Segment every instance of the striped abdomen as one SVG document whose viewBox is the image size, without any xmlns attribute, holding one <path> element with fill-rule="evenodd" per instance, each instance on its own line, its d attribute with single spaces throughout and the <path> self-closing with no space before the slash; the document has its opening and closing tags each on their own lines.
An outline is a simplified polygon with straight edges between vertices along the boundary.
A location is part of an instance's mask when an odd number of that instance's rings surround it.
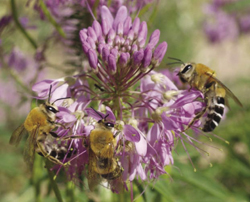
<svg viewBox="0 0 250 202">
<path fill-rule="evenodd" d="M 219 96 L 216 96 L 211 98 L 211 102 L 210 105 L 207 110 L 207 115 L 204 121 L 202 129 L 205 132 L 210 132 L 214 130 L 217 127 L 221 120 L 224 112 L 225 103 L 225 99 L 223 97 Z"/>
<path fill-rule="evenodd" d="M 40 150 L 42 149 L 37 146 L 36 149 L 36 151 L 39 155 L 44 156 L 43 153 L 44 153 L 47 155 L 59 160 L 63 160 L 66 156 L 66 158 L 70 158 L 72 155 L 77 153 L 77 150 L 72 148 L 70 150 L 69 145 L 69 143 L 67 142 L 61 142 L 59 145 L 56 139 L 58 137 L 56 133 L 52 132 L 46 133 L 47 132 L 43 132 L 41 136 L 40 134 L 37 139 L 38 142 L 42 148 L 43 152 Z"/>
</svg>

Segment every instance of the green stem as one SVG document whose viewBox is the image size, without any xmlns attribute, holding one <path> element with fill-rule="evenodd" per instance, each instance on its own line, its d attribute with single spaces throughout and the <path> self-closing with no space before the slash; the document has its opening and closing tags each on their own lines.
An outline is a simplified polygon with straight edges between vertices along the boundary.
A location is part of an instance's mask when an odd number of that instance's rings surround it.
<svg viewBox="0 0 250 202">
<path fill-rule="evenodd" d="M 29 88 L 23 83 L 19 77 L 16 72 L 11 69 L 9 69 L 10 74 L 15 81 L 16 81 L 18 85 L 22 87 L 25 91 L 32 95 L 34 94 L 32 90 L 29 89 L 31 88 Z"/>
<path fill-rule="evenodd" d="M 74 185 L 72 181 L 68 181 L 70 182 L 67 182 L 66 197 L 67 201 L 70 202 L 75 201 L 74 196 Z"/>
<path fill-rule="evenodd" d="M 26 31 L 19 21 L 18 17 L 17 12 L 15 1 L 16 0 L 11 0 L 11 6 L 12 14 L 14 21 L 16 25 L 25 37 L 30 43 L 34 49 L 37 49 L 37 45 L 35 41 L 32 38 Z"/>
<path fill-rule="evenodd" d="M 32 183 L 35 189 L 35 202 L 42 202 L 41 191 L 41 183 L 43 175 L 43 168 L 42 170 L 43 164 L 43 158 L 37 155 L 36 155 L 34 160 L 32 177 Z"/>
<path fill-rule="evenodd" d="M 52 25 L 54 26 L 57 31 L 61 36 L 65 38 L 66 36 L 66 35 L 62 28 L 61 27 L 55 20 L 52 16 L 50 12 L 47 8 L 46 5 L 43 0 L 40 0 L 39 3 L 40 6 L 44 14 Z"/>
<path fill-rule="evenodd" d="M 32 95 L 33 95 L 32 89 L 31 91 L 26 85 L 25 85 L 17 74 L 13 69 L 9 68 L 5 61 L 4 60 L 3 55 L 1 49 L 0 50 L 0 61 L 4 69 L 9 72 L 11 77 L 15 80 L 17 84 L 27 92 Z"/>
<path fill-rule="evenodd" d="M 46 158 L 45 162 L 48 173 L 50 180 L 51 186 L 54 192 L 58 202 L 63 202 L 62 197 L 56 182 L 53 178 L 54 178 L 54 176 L 53 172 L 50 171 L 50 163 Z"/>
</svg>

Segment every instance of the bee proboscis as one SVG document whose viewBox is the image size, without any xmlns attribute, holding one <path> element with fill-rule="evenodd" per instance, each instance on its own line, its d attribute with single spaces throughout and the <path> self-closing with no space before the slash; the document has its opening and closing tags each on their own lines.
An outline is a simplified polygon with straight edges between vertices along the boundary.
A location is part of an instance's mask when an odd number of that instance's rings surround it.
<svg viewBox="0 0 250 202">
<path fill-rule="evenodd" d="M 227 96 L 231 97 L 239 106 L 243 106 L 237 97 L 233 94 L 231 90 L 224 85 L 221 81 L 217 79 L 214 71 L 208 67 L 202 64 L 198 63 L 199 64 L 193 63 L 183 63 L 180 59 L 170 58 L 176 60 L 180 63 L 182 63 L 180 70 L 178 73 L 180 80 L 184 83 L 188 83 L 192 87 L 200 91 L 204 94 L 204 98 L 206 106 L 202 111 L 198 113 L 188 125 L 184 131 L 191 127 L 194 122 L 202 117 L 206 112 L 207 114 L 202 124 L 202 130 L 205 132 L 210 132 L 214 130 L 218 125 L 224 113 L 224 109 L 225 105 L 229 106 L 228 103 Z"/>
<path fill-rule="evenodd" d="M 57 159 L 55 154 L 51 156 L 48 152 L 46 148 L 50 148 L 49 144 L 53 144 L 48 142 L 44 144 L 46 140 L 56 138 L 59 136 L 55 133 L 51 131 L 58 125 L 55 121 L 56 121 L 56 113 L 59 113 L 57 106 L 53 104 L 58 100 L 67 99 L 69 97 L 64 98 L 60 98 L 56 100 L 52 103 L 50 103 L 50 97 L 52 85 L 51 87 L 50 85 L 49 96 L 47 101 L 32 109 L 26 118 L 24 123 L 19 126 L 13 133 L 10 139 L 9 143 L 12 145 L 18 146 L 18 145 L 26 131 L 29 135 L 26 144 L 24 152 L 24 159 L 32 169 L 34 158 L 35 152 L 36 152 L 43 156 L 47 158 L 54 163 L 64 165 L 61 161 Z M 51 150 L 54 151 L 54 149 Z"/>
</svg>

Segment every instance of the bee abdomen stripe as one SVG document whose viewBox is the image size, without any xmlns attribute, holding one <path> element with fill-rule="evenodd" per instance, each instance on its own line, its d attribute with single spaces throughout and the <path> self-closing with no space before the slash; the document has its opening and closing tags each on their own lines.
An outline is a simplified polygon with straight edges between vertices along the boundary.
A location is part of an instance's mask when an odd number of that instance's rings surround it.
<svg viewBox="0 0 250 202">
<path fill-rule="evenodd" d="M 224 106 L 225 102 L 225 99 L 222 97 L 217 97 L 217 103 L 219 104 L 223 104 Z"/>
<path fill-rule="evenodd" d="M 50 153 L 50 156 L 55 157 L 57 156 L 57 152 L 54 150 L 53 149 Z"/>
<path fill-rule="evenodd" d="M 222 115 L 223 115 L 224 111 L 224 105 L 221 106 L 215 105 L 214 111 Z"/>
<path fill-rule="evenodd" d="M 212 120 L 212 122 L 215 126 L 216 128 L 218 125 L 218 123 L 214 120 Z"/>
<path fill-rule="evenodd" d="M 221 104 L 217 103 L 216 102 L 215 107 L 222 108 L 224 109 L 224 104 Z"/>
<path fill-rule="evenodd" d="M 206 122 L 202 129 L 204 132 L 209 132 L 213 131 L 216 127 L 217 125 L 218 127 L 218 123 L 213 120 L 210 119 L 210 120 Z"/>
<path fill-rule="evenodd" d="M 219 123 L 222 117 L 222 115 L 214 111 L 213 112 L 207 115 L 207 119 L 205 120 L 209 121 L 210 119 L 216 121 L 218 123 Z"/>
</svg>

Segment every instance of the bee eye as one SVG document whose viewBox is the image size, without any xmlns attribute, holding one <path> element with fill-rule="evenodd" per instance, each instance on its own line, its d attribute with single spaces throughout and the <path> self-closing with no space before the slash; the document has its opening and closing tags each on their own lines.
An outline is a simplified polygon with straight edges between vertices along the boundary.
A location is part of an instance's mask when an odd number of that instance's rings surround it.
<svg viewBox="0 0 250 202">
<path fill-rule="evenodd" d="M 114 127 L 114 124 L 112 123 L 108 123 L 110 122 L 104 124 L 106 125 L 104 126 L 109 127 Z"/>
<path fill-rule="evenodd" d="M 181 72 L 183 75 L 185 73 L 192 68 L 192 65 L 188 64 L 190 65 L 186 65 L 185 67 Z"/>
<path fill-rule="evenodd" d="M 50 111 L 54 113 L 57 113 L 59 111 L 57 110 L 51 106 L 46 106 L 46 108 L 49 112 Z"/>
</svg>

